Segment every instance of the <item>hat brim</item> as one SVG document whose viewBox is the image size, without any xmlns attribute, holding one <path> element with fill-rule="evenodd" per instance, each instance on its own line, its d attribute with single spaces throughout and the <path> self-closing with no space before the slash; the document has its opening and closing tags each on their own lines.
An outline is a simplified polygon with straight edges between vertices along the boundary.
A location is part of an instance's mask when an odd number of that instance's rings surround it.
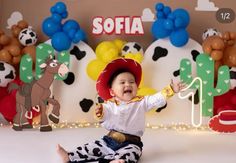
<svg viewBox="0 0 236 163">
<path fill-rule="evenodd" d="M 141 79 L 142 74 L 141 65 L 137 62 L 131 59 L 128 59 L 121 58 L 114 60 L 108 64 L 107 65 L 99 76 L 96 84 L 96 88 L 99 96 L 104 100 L 107 100 L 113 97 L 110 94 L 110 88 L 109 83 L 108 83 L 112 74 L 121 69 L 124 69 L 133 74 L 135 77 L 136 82 L 137 86 L 139 86 Z"/>
<path fill-rule="evenodd" d="M 211 130 L 212 129 L 214 131 L 224 133 L 232 133 L 236 132 L 236 124 L 228 125 L 220 123 L 220 119 L 219 115 L 215 115 L 217 116 L 212 117 L 209 122 L 209 126 Z"/>
</svg>

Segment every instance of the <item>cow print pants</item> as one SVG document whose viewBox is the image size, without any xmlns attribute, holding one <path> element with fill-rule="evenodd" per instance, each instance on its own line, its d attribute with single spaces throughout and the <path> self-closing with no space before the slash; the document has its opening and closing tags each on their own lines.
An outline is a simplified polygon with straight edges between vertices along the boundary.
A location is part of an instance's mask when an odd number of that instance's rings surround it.
<svg viewBox="0 0 236 163">
<path fill-rule="evenodd" d="M 85 163 L 97 161 L 101 163 L 107 163 L 113 160 L 121 159 L 125 160 L 125 163 L 136 163 L 139 159 L 142 153 L 142 151 L 140 147 L 134 144 L 124 144 L 124 146 L 116 150 L 115 150 L 110 147 L 108 147 L 108 143 L 103 140 L 105 139 L 100 139 L 102 140 L 97 140 L 93 142 L 85 144 L 82 146 L 77 147 L 75 151 L 69 152 L 68 154 L 71 161 L 69 162 L 73 163 L 80 162 L 80 163 L 84 162 Z"/>
</svg>

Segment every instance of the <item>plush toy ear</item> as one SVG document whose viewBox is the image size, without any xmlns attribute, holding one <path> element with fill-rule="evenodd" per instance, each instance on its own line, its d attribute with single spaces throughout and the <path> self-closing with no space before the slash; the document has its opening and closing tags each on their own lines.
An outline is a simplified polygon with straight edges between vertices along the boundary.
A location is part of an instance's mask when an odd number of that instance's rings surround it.
<svg viewBox="0 0 236 163">
<path fill-rule="evenodd" d="M 46 63 L 42 63 L 39 67 L 42 68 L 44 68 L 48 65 Z"/>
</svg>

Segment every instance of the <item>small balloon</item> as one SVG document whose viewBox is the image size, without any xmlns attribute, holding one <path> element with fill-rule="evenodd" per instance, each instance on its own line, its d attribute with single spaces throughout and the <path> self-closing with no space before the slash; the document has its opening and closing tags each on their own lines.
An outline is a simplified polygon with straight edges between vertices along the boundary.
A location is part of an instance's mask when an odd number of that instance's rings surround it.
<svg viewBox="0 0 236 163">
<path fill-rule="evenodd" d="M 110 41 L 105 41 L 101 43 L 96 47 L 96 48 L 95 52 L 97 57 L 98 58 L 103 61 L 103 62 L 108 63 L 115 59 L 119 57 L 119 50 L 115 44 Z"/>
<path fill-rule="evenodd" d="M 157 3 L 155 7 L 156 11 L 160 11 L 163 10 L 164 6 L 164 4 L 162 3 Z"/>
<path fill-rule="evenodd" d="M 164 27 L 165 21 L 165 19 L 159 19 L 153 23 L 152 28 L 152 33 L 155 39 L 165 38 L 166 37 L 170 35 L 171 31 L 172 30 L 169 30 Z"/>
<path fill-rule="evenodd" d="M 21 51 L 20 47 L 12 45 L 5 47 L 6 51 L 7 49 L 8 51 L 11 55 L 15 57 L 16 56 L 17 56 L 21 55 Z"/>
<path fill-rule="evenodd" d="M 61 15 L 60 15 L 56 13 L 54 13 L 54 15 L 53 13 L 51 17 L 53 21 L 53 22 L 58 23 L 59 23 L 63 20 L 62 19 Z"/>
<path fill-rule="evenodd" d="M 171 19 L 167 19 L 164 21 L 164 25 L 165 29 L 169 30 L 173 30 L 174 28 L 174 24 L 172 20 Z"/>
<path fill-rule="evenodd" d="M 54 34 L 51 41 L 52 45 L 54 49 L 60 52 L 60 51 L 67 50 L 70 48 L 71 44 L 71 42 L 68 36 L 63 32 L 59 32 L 55 34 Z"/>
<path fill-rule="evenodd" d="M 171 8 L 169 6 L 165 6 L 163 10 L 163 11 L 166 16 L 170 14 L 171 12 Z"/>
<path fill-rule="evenodd" d="M 155 94 L 157 91 L 155 89 L 147 87 L 141 87 L 140 89 L 139 87 L 138 94 L 137 92 L 138 96 L 143 96 Z"/>
<path fill-rule="evenodd" d="M 66 11 L 66 7 L 65 3 L 61 2 L 57 2 L 54 6 L 55 6 L 55 11 L 60 14 L 62 14 Z"/>
<path fill-rule="evenodd" d="M 188 32 L 184 29 L 179 29 L 181 30 L 173 31 L 170 36 L 170 40 L 173 45 L 177 47 L 181 47 L 183 46 L 188 42 L 189 38 Z"/>
<path fill-rule="evenodd" d="M 94 59 L 96 60 L 93 60 L 88 63 L 86 71 L 87 71 L 87 75 L 93 80 L 96 81 L 101 72 L 103 71 L 106 65 L 105 63 L 98 59 Z"/>
<path fill-rule="evenodd" d="M 77 30 L 81 28 L 80 27 L 78 23 L 74 20 L 67 20 L 63 25 L 62 29 L 63 29 L 64 32 L 69 33 L 70 30 L 73 29 Z"/>
<path fill-rule="evenodd" d="M 9 53 L 8 50 L 4 49 L 3 48 L 0 52 L 0 61 L 5 61 L 3 62 L 11 63 L 12 61 L 12 57 Z"/>
<path fill-rule="evenodd" d="M 82 30 L 78 30 L 75 34 L 75 35 L 72 41 L 75 43 L 77 43 L 82 40 L 85 40 L 86 39 L 86 35 L 84 31 Z"/>
<path fill-rule="evenodd" d="M 171 13 L 176 17 L 174 18 L 180 18 L 182 20 L 181 27 L 185 28 L 189 25 L 190 21 L 190 18 L 189 13 L 184 9 L 180 8 L 175 10 Z"/>
<path fill-rule="evenodd" d="M 6 45 L 10 43 L 10 37 L 6 36 L 7 35 L 3 35 L 1 36 L 0 37 L 0 44 L 2 45 Z"/>
<path fill-rule="evenodd" d="M 67 18 L 68 14 L 68 12 L 66 11 L 62 14 L 61 15 L 63 19 Z"/>
<path fill-rule="evenodd" d="M 180 27 L 184 28 L 184 23 L 182 19 L 180 18 L 176 18 L 174 22 L 176 28 L 182 28 Z"/>
<path fill-rule="evenodd" d="M 43 21 L 42 28 L 43 32 L 48 36 L 50 37 L 54 35 L 56 33 L 60 31 L 61 31 L 61 27 L 60 24 L 54 22 L 52 18 L 47 18 Z"/>
<path fill-rule="evenodd" d="M 122 40 L 118 39 L 116 39 L 112 42 L 115 44 L 118 49 L 118 51 L 121 51 L 123 46 L 125 46 L 123 45 L 127 43 L 126 42 Z"/>
<path fill-rule="evenodd" d="M 68 33 L 67 33 L 70 39 L 72 40 L 74 38 L 77 31 L 74 29 L 70 29 Z"/>
</svg>

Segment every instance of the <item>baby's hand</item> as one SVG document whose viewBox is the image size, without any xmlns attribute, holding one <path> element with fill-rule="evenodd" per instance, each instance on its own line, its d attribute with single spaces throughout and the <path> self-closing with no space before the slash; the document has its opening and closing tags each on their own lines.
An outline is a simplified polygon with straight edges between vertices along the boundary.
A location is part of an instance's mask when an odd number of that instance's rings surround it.
<svg viewBox="0 0 236 163">
<path fill-rule="evenodd" d="M 186 84 L 182 82 L 180 82 L 174 83 L 173 80 L 172 78 L 171 83 L 170 85 L 172 89 L 175 93 L 181 92 L 180 91 L 186 87 Z"/>
<path fill-rule="evenodd" d="M 103 117 L 103 108 L 101 104 L 96 104 L 95 110 L 95 114 L 98 119 L 99 117 L 99 119 Z"/>
</svg>

